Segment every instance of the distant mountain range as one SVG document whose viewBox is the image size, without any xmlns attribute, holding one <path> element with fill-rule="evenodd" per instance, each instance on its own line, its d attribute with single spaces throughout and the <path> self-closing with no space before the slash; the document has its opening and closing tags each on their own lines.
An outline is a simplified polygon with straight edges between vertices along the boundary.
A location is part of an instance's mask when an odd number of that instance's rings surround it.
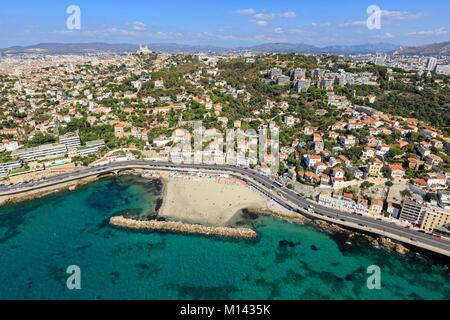
<svg viewBox="0 0 450 320">
<path fill-rule="evenodd" d="M 139 47 L 138 45 L 130 44 L 119 44 L 97 43 L 40 43 L 40 44 L 29 46 L 16 46 L 4 49 L 0 49 L 1 52 L 8 54 L 38 53 L 53 54 L 81 54 L 86 53 L 109 52 L 119 53 L 136 51 Z"/>
<path fill-rule="evenodd" d="M 448 42 L 447 42 L 432 44 L 419 47 L 410 47 L 400 48 L 394 52 L 397 54 L 408 55 L 422 55 L 433 56 L 446 55 L 450 55 L 450 41 Z"/>
<path fill-rule="evenodd" d="M 322 48 L 310 45 L 304 44 L 280 43 L 270 43 L 239 49 L 254 52 L 261 52 L 284 53 L 299 53 L 322 54 L 348 54 L 386 52 L 384 53 L 390 52 L 399 48 L 398 45 L 384 43 L 370 44 L 366 44 L 351 46 L 328 46 Z"/>
<path fill-rule="evenodd" d="M 401 47 L 397 45 L 386 43 L 366 44 L 350 46 L 328 46 L 322 48 L 305 44 L 283 43 L 269 43 L 246 47 L 228 48 L 204 45 L 188 45 L 172 43 L 161 43 L 149 44 L 149 48 L 156 52 L 177 53 L 184 52 L 188 53 L 207 52 L 223 53 L 236 52 L 275 53 L 293 53 L 316 54 L 356 54 L 379 53 L 395 53 L 409 55 L 450 55 L 450 41 L 445 43 L 433 44 L 421 47 Z M 43 43 L 31 46 L 18 46 L 2 49 L 0 49 L 0 53 L 9 54 L 39 53 L 48 54 L 81 54 L 105 52 L 118 53 L 123 53 L 136 52 L 140 46 L 136 44 L 81 43 Z"/>
<path fill-rule="evenodd" d="M 16 46 L 4 49 L 0 49 L 0 52 L 7 54 L 41 53 L 50 54 L 81 54 L 105 52 L 118 53 L 126 53 L 135 52 L 139 49 L 139 45 L 135 44 L 119 43 L 120 44 L 99 43 L 95 42 L 93 43 L 42 43 L 30 46 Z M 171 43 L 158 43 L 156 44 L 149 44 L 149 48 L 153 51 L 158 52 L 166 52 L 170 53 L 183 52 L 223 52 L 229 50 L 224 48 L 211 46 L 203 46 L 187 45 Z"/>
</svg>

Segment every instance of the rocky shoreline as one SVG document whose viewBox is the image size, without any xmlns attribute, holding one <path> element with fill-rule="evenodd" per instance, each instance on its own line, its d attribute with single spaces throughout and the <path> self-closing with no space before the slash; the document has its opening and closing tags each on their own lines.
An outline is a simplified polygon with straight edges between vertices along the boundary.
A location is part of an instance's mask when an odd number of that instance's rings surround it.
<svg viewBox="0 0 450 320">
<path fill-rule="evenodd" d="M 405 255 L 411 252 L 410 250 L 401 244 L 397 242 L 395 242 L 388 238 L 382 237 L 374 237 L 360 232 L 356 232 L 345 229 L 333 224 L 324 221 L 318 220 L 314 220 L 313 224 L 323 230 L 331 232 L 331 233 L 344 235 L 350 240 L 356 237 L 361 237 L 367 239 L 370 245 L 377 249 L 383 247 L 394 251 L 401 255 Z"/>
<path fill-rule="evenodd" d="M 77 190 L 77 189 L 86 185 L 91 184 L 103 178 L 111 177 L 112 176 L 117 176 L 113 174 L 105 174 L 100 177 L 96 176 L 89 177 L 80 179 L 79 180 L 62 183 L 31 191 L 24 192 L 16 195 L 4 196 L 0 196 L 0 206 L 10 204 L 14 204 L 22 202 L 35 200 L 54 194 L 62 192 L 73 191 Z M 142 170 L 128 170 L 126 174 L 135 175 L 140 175 L 146 171 Z"/>
<path fill-rule="evenodd" d="M 140 221 L 126 218 L 121 216 L 111 218 L 110 223 L 113 226 L 130 230 L 143 231 L 159 231 L 177 233 L 190 234 L 231 238 L 254 239 L 258 238 L 258 233 L 251 229 L 239 228 L 217 227 L 210 227 L 192 224 L 187 224 L 180 222 L 173 222 L 152 220 L 148 221 Z"/>
<path fill-rule="evenodd" d="M 263 210 L 265 209 L 250 209 L 251 212 L 258 215 L 265 216 L 271 216 L 276 218 L 285 222 L 299 224 L 303 225 L 307 222 L 311 221 L 311 220 L 301 215 L 295 214 L 291 214 L 279 212 L 276 211 L 271 209 Z"/>
<path fill-rule="evenodd" d="M 70 191 L 74 191 L 81 187 L 95 182 L 100 179 L 96 177 L 89 177 L 75 181 L 64 183 L 44 188 L 26 192 L 21 193 L 16 195 L 6 196 L 0 197 L 0 206 L 4 205 L 20 203 L 21 202 L 36 200 L 57 193 Z"/>
</svg>

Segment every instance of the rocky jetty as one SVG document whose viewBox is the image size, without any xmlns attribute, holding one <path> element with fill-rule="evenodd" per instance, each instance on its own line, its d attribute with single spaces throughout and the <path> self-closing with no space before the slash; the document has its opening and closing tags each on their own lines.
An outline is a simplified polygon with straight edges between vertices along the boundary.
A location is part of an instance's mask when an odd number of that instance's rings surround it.
<svg viewBox="0 0 450 320">
<path fill-rule="evenodd" d="M 111 218 L 110 224 L 114 226 L 131 230 L 144 231 L 160 231 L 177 233 L 202 235 L 209 236 L 214 236 L 232 238 L 254 239 L 259 236 L 254 230 L 242 228 L 212 227 L 193 224 L 187 224 L 180 222 L 158 221 L 154 220 L 146 221 L 141 221 L 129 219 L 121 216 Z"/>
</svg>

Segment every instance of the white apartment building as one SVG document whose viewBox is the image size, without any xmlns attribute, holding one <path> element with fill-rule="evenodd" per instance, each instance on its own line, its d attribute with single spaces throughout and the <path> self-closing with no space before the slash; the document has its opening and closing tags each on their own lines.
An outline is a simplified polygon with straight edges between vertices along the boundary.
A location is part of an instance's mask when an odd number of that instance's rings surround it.
<svg viewBox="0 0 450 320">
<path fill-rule="evenodd" d="M 329 193 L 321 193 L 318 200 L 319 204 L 324 206 L 351 213 L 366 214 L 368 213 L 368 208 L 365 206 L 350 199 L 340 196 L 333 196 Z"/>
<path fill-rule="evenodd" d="M 78 148 L 78 154 L 83 157 L 86 156 L 90 155 L 95 154 L 106 145 L 104 140 L 96 140 L 94 141 L 86 142 L 86 146 Z"/>
<path fill-rule="evenodd" d="M 0 163 L 0 178 L 2 178 L 7 177 L 12 170 L 18 169 L 22 168 L 23 164 L 23 162 L 21 161 L 14 161 L 16 162 Z"/>
<path fill-rule="evenodd" d="M 81 145 L 81 141 L 77 133 L 67 133 L 67 134 L 60 136 L 59 139 L 60 144 L 65 145 L 69 151 L 72 150 L 79 148 Z"/>
<path fill-rule="evenodd" d="M 450 192 L 448 191 L 442 191 L 438 193 L 439 202 L 439 206 L 445 209 L 450 209 Z"/>
<path fill-rule="evenodd" d="M 20 149 L 12 152 L 12 156 L 26 162 L 33 161 L 48 160 L 60 158 L 64 157 L 68 152 L 67 146 L 63 144 L 49 144 L 47 145 L 42 145 L 37 147 L 24 149 Z"/>
</svg>

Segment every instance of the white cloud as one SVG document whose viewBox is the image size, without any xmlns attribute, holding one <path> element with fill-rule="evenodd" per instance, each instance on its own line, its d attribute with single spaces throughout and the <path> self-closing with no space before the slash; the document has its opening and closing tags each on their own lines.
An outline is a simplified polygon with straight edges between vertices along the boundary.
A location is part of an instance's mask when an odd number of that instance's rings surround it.
<svg viewBox="0 0 450 320">
<path fill-rule="evenodd" d="M 331 26 L 331 23 L 327 22 L 317 23 L 318 22 L 313 22 L 310 24 L 314 27 L 326 27 Z"/>
<path fill-rule="evenodd" d="M 253 22 L 259 26 L 267 26 L 268 24 L 269 23 L 265 20 L 252 20 Z"/>
<path fill-rule="evenodd" d="M 435 29 L 435 34 L 440 35 L 444 35 L 449 33 L 449 31 L 444 27 L 442 27 L 440 28 L 436 30 Z"/>
<path fill-rule="evenodd" d="M 340 24 L 339 23 L 339 27 L 347 28 L 356 27 L 367 27 L 367 21 L 365 20 L 356 20 L 354 21 L 348 21 L 344 23 Z"/>
<path fill-rule="evenodd" d="M 253 17 L 258 20 L 270 20 L 274 18 L 274 14 L 270 13 L 257 13 L 259 14 L 254 14 Z"/>
<path fill-rule="evenodd" d="M 385 21 L 401 20 L 414 19 L 419 17 L 419 14 L 403 11 L 396 11 L 382 10 L 381 13 L 381 17 L 385 19 Z M 341 24 L 339 24 L 339 27 L 349 28 L 356 27 L 367 27 L 367 20 L 352 20 Z"/>
<path fill-rule="evenodd" d="M 138 21 L 137 21 L 133 23 L 133 29 L 137 31 L 145 31 L 147 28 L 146 24 L 142 22 Z"/>
<path fill-rule="evenodd" d="M 408 33 L 408 35 L 415 36 L 429 36 L 434 34 L 434 31 L 430 30 L 428 31 L 422 31 L 412 32 Z"/>
<path fill-rule="evenodd" d="M 382 10 L 381 16 L 388 17 L 394 19 L 398 19 L 402 20 L 407 19 L 414 19 L 418 17 L 419 15 L 414 13 L 402 11 L 394 11 Z"/>
<path fill-rule="evenodd" d="M 297 17 L 297 16 L 296 12 L 291 11 L 278 14 L 270 12 L 257 12 L 256 10 L 252 9 L 244 9 L 236 11 L 238 14 L 245 15 L 251 15 L 252 17 L 249 21 L 259 26 L 263 27 L 268 26 L 269 22 L 270 21 L 278 18 L 282 18 L 291 19 Z"/>
<path fill-rule="evenodd" d="M 288 31 L 289 33 L 298 34 L 302 34 L 306 32 L 307 31 L 297 28 L 292 28 L 294 29 L 289 29 Z"/>
<path fill-rule="evenodd" d="M 412 32 L 408 33 L 408 35 L 415 36 L 436 36 L 445 35 L 449 34 L 449 30 L 447 28 L 443 27 L 442 27 L 435 30 L 431 30 L 421 31 Z"/>
<path fill-rule="evenodd" d="M 183 34 L 175 32 L 170 32 L 158 31 L 160 32 L 156 32 L 156 33 L 154 36 L 158 39 L 165 39 L 163 40 L 172 39 L 178 39 L 183 37 Z"/>
<path fill-rule="evenodd" d="M 284 30 L 282 28 L 278 27 L 279 28 L 275 28 L 274 31 L 273 29 L 274 33 L 280 34 L 284 33 Z"/>
<path fill-rule="evenodd" d="M 290 11 L 288 12 L 286 12 L 280 15 L 283 17 L 286 18 L 296 18 L 297 16 L 296 12 Z"/>
<path fill-rule="evenodd" d="M 242 9 L 237 11 L 238 14 L 247 15 L 251 15 L 256 13 L 256 10 L 252 9 Z"/>
</svg>

